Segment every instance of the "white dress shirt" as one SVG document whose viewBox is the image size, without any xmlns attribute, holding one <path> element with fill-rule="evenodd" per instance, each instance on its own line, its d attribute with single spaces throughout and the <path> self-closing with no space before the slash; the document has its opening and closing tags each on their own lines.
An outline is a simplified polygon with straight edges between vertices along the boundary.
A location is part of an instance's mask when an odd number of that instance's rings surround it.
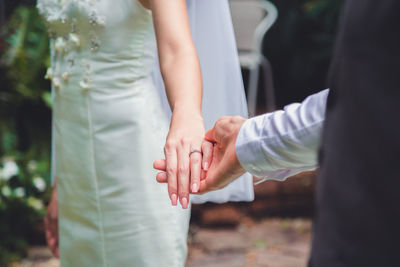
<svg viewBox="0 0 400 267">
<path fill-rule="evenodd" d="M 246 121 L 241 128 L 236 141 L 236 151 L 239 161 L 245 170 L 257 177 L 263 177 L 265 181 L 268 179 L 281 180 L 300 172 L 317 168 L 318 164 L 317 157 L 325 115 L 327 97 L 330 90 L 326 89 L 316 94 L 309 96 L 301 103 L 295 103 L 287 106 L 282 110 L 255 117 Z"/>
</svg>

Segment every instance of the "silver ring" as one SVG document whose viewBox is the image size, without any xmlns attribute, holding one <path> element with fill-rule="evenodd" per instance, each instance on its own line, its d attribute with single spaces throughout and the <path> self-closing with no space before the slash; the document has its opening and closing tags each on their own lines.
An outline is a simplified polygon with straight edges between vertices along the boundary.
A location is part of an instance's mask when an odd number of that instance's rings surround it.
<svg viewBox="0 0 400 267">
<path fill-rule="evenodd" d="M 202 151 L 199 149 L 191 149 L 190 154 L 189 152 L 189 157 L 190 157 L 192 153 L 200 153 L 202 156 Z"/>
</svg>

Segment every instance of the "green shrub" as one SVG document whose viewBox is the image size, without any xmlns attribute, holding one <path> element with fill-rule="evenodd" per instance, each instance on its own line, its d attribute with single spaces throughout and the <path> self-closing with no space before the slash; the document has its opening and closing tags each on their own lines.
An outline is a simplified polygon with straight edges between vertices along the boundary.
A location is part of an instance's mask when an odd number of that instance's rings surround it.
<svg viewBox="0 0 400 267">
<path fill-rule="evenodd" d="M 2 31 L 0 62 L 0 211 L 0 267 L 19 259 L 25 255 L 29 244 L 44 244 L 43 226 L 42 219 L 45 212 L 45 206 L 50 192 L 49 165 L 51 110 L 49 104 L 49 83 L 42 78 L 49 62 L 48 38 L 43 24 L 34 7 L 20 6 L 13 11 Z"/>
</svg>

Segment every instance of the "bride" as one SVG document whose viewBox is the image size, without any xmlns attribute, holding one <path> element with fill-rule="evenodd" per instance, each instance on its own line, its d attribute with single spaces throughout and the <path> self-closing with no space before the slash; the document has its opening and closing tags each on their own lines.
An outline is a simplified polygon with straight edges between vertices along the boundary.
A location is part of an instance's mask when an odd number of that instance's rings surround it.
<svg viewBox="0 0 400 267">
<path fill-rule="evenodd" d="M 210 126 L 215 117 L 232 114 L 245 115 L 243 92 L 237 85 L 230 87 L 229 79 L 241 83 L 237 61 L 230 67 L 233 71 L 230 76 L 214 77 L 222 70 L 212 70 L 212 66 L 224 67 L 207 50 L 213 46 L 195 39 L 218 25 L 211 23 L 206 30 L 202 24 L 207 15 L 219 22 L 217 10 L 224 10 L 225 22 L 227 17 L 227 1 L 188 1 L 188 7 L 184 0 L 115 0 L 38 0 L 38 8 L 45 20 L 51 37 L 52 63 L 46 75 L 52 82 L 54 93 L 53 124 L 54 153 L 53 168 L 56 185 L 46 218 L 48 243 L 55 253 L 60 252 L 61 266 L 184 266 L 187 252 L 186 240 L 190 213 L 189 192 L 197 192 L 202 169 L 208 169 L 199 152 L 202 148 L 204 133 L 204 124 L 201 110 L 203 81 L 205 87 L 204 114 L 210 118 Z M 201 197 L 195 202 L 239 200 L 249 200 L 253 197 L 250 177 L 244 177 L 240 183 L 219 193 Z M 170 186 L 167 193 L 165 188 L 155 182 L 152 162 L 162 156 L 163 146 L 168 167 Z M 172 113 L 170 121 L 159 89 L 164 87 Z M 163 83 L 155 71 L 156 43 Z M 230 45 L 225 50 L 234 51 L 232 30 L 227 22 Z M 215 87 L 213 80 L 222 81 L 221 88 Z M 178 200 L 184 209 L 172 207 L 170 203 L 177 206 Z M 229 106 L 223 103 L 235 96 Z M 59 230 L 56 223 L 58 209 Z M 200 63 L 197 55 L 196 48 L 200 56 Z M 233 54 L 233 61 L 238 57 Z"/>
</svg>

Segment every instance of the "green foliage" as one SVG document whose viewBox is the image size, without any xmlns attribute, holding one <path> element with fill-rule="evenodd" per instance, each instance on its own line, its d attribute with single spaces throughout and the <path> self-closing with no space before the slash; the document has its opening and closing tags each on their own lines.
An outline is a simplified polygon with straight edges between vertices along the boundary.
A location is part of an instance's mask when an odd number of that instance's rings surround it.
<svg viewBox="0 0 400 267">
<path fill-rule="evenodd" d="M 343 0 L 271 0 L 277 7 L 279 11 L 279 16 L 276 23 L 267 34 L 264 43 L 264 53 L 270 61 L 274 72 L 274 80 L 278 101 L 278 105 L 281 106 L 296 101 L 300 101 L 305 97 L 312 93 L 325 89 L 327 85 L 327 77 L 340 14 Z"/>
<path fill-rule="evenodd" d="M 48 170 L 49 168 L 48 161 L 37 162 L 32 160 L 28 161 L 22 156 L 18 161 L 14 158 L 9 157 L 0 159 L 0 237 L 0 266 L 9 260 L 13 260 L 25 254 L 28 244 L 44 243 L 44 237 L 42 231 L 42 218 L 45 212 L 45 208 L 44 201 L 49 198 L 50 191 L 49 186 L 43 177 L 48 176 Z"/>
<path fill-rule="evenodd" d="M 48 154 L 48 142 L 50 135 L 50 109 L 46 104 L 45 100 L 48 96 L 50 87 L 48 82 L 43 79 L 44 74 L 49 61 L 49 53 L 48 40 L 45 28 L 35 8 L 23 7 L 19 7 L 15 11 L 4 28 L 3 33 L 5 44 L 5 48 L 0 57 L 1 78 L 0 99 L 0 155 L 15 153 L 16 150 L 30 153 L 34 156 L 39 156 L 32 154 L 41 154 L 40 156 L 44 156 Z"/>
<path fill-rule="evenodd" d="M 49 178 L 49 164 L 51 117 L 51 111 L 48 104 L 50 84 L 43 79 L 49 60 L 49 51 L 47 34 L 44 26 L 35 8 L 24 6 L 17 7 L 3 28 L 0 59 L 0 181 L 0 266 L 4 266 L 7 262 L 16 261 L 25 255 L 28 244 L 44 243 L 42 219 L 45 211 L 44 207 L 50 193 Z"/>
</svg>

